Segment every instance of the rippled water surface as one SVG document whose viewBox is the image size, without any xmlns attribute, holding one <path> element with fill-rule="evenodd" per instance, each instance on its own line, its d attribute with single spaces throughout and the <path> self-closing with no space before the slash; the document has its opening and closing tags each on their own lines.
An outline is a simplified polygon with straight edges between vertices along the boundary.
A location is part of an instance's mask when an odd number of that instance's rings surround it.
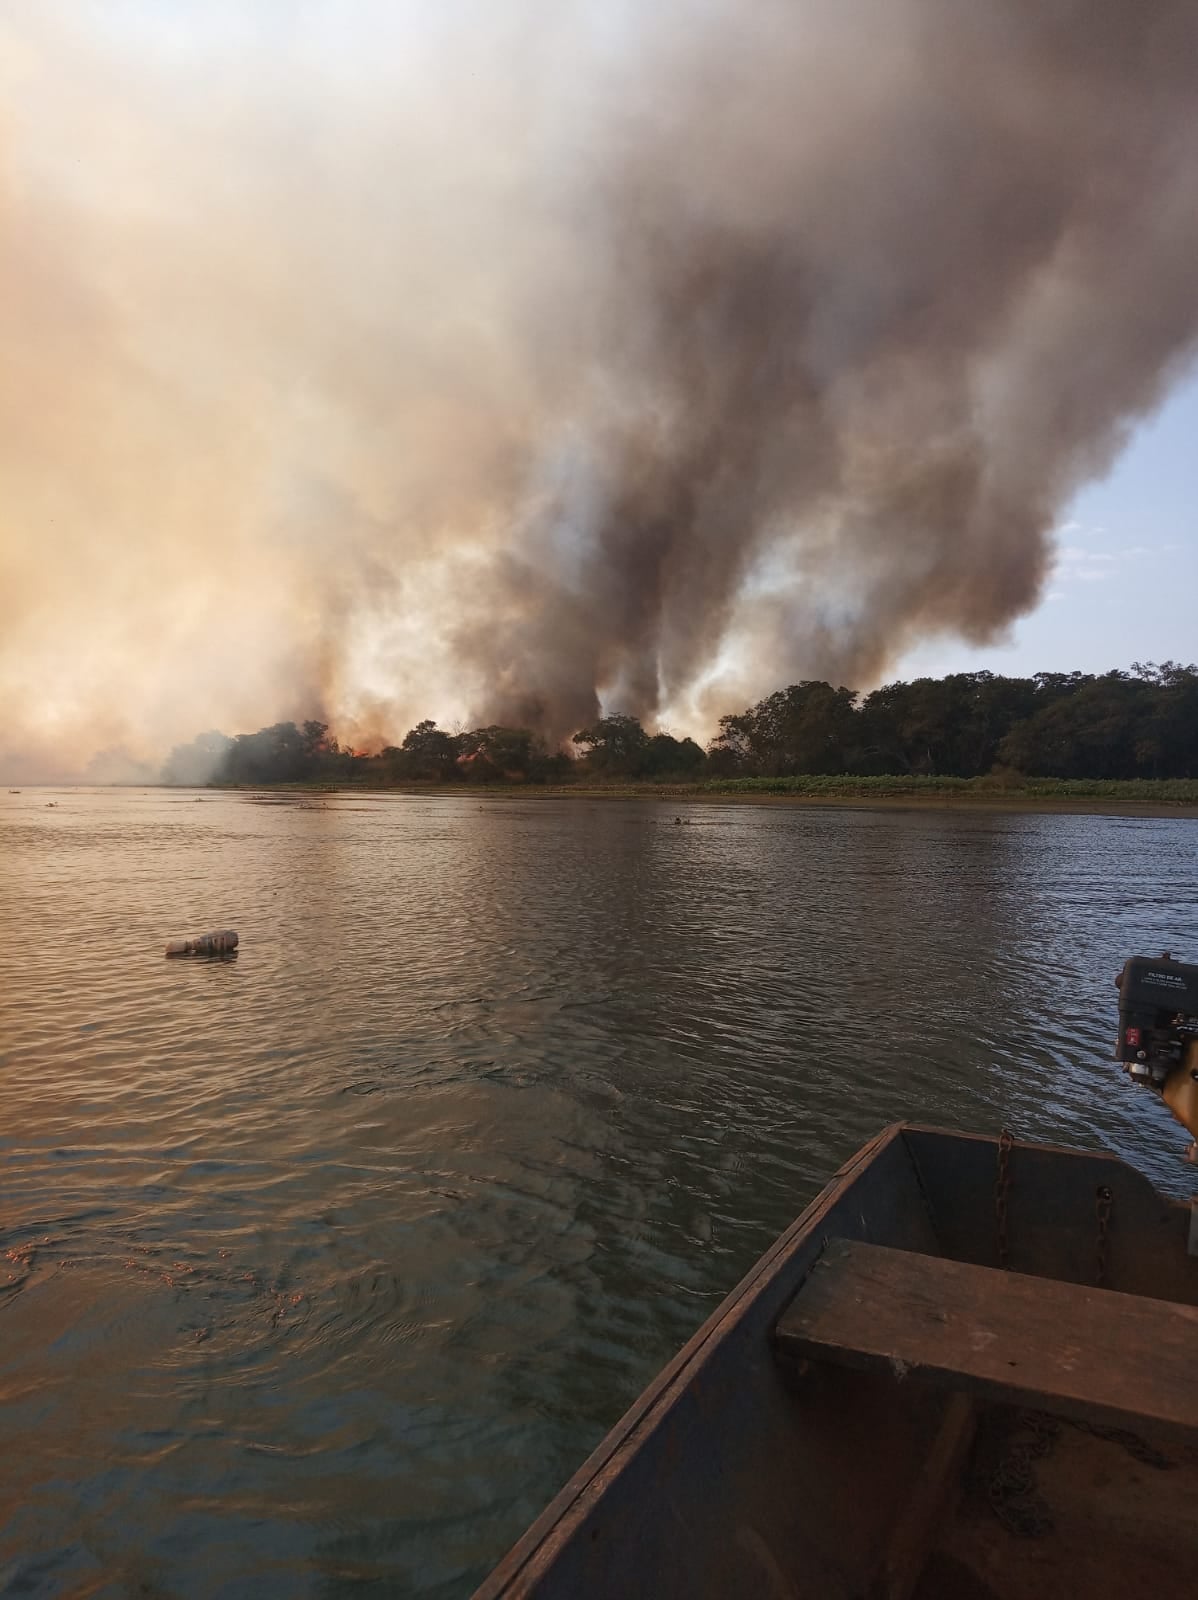
<svg viewBox="0 0 1198 1600">
<path fill-rule="evenodd" d="M 647 1381 L 848 1154 L 886 1122 L 901 1117 L 1110 1147 L 1180 1193 L 1182 1131 L 1110 1063 L 1115 970 L 1130 952 L 1198 953 L 1198 824 L 1187 820 L 715 806 L 614 802 L 335 797 L 284 801 L 174 792 L 28 791 L 0 803 L 0 1594 L 163 1597 L 466 1594 Z M 231 962 L 165 962 L 167 939 L 226 925 L 240 930 L 242 953 Z"/>
</svg>

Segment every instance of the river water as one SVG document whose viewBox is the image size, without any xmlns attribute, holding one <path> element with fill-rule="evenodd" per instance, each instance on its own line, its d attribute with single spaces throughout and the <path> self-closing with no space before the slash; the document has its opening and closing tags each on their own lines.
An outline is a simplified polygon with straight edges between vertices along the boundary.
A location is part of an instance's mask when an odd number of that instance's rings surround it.
<svg viewBox="0 0 1198 1600">
<path fill-rule="evenodd" d="M 656 1371 L 845 1158 L 882 1125 L 898 1117 L 1110 1147 L 1180 1194 L 1182 1131 L 1111 1063 L 1116 970 L 1128 953 L 1198 954 L 1198 822 L 1164 819 L 508 798 L 271 797 L 170 792 L 32 790 L 0 797 L 0 1595 L 200 1597 L 466 1595 Z M 167 939 L 226 925 L 242 935 L 236 961 L 164 961 Z"/>
</svg>

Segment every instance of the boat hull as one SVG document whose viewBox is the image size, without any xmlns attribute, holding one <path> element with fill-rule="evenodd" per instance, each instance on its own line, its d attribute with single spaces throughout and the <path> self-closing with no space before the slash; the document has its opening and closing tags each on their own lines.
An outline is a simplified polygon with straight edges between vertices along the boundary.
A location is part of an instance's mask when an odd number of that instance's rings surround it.
<svg viewBox="0 0 1198 1600">
<path fill-rule="evenodd" d="M 777 1337 L 779 1321 L 832 1241 L 855 1242 L 1068 1284 L 1091 1285 L 1183 1306 L 1198 1306 L 1198 1260 L 1188 1254 L 1189 1208 L 1163 1199 L 1142 1176 L 1112 1156 L 1018 1143 L 1001 1162 L 997 1140 L 900 1124 L 888 1128 L 857 1154 L 767 1253 L 643 1394 L 479 1590 L 477 1600 L 521 1597 L 795 1595 L 911 1594 L 976 1432 L 980 1409 L 969 1381 L 914 1382 L 905 1368 L 791 1359 Z"/>
</svg>

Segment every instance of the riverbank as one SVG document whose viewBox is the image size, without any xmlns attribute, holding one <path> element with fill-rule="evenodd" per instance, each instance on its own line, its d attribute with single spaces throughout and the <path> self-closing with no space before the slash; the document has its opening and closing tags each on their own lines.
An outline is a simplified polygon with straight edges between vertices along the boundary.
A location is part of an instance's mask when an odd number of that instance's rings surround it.
<svg viewBox="0 0 1198 1600">
<path fill-rule="evenodd" d="M 858 777 L 713 778 L 695 783 L 573 783 L 568 785 L 439 783 L 409 782 L 395 785 L 295 784 L 228 786 L 250 793 L 304 793 L 403 794 L 527 800 L 564 798 L 709 803 L 788 804 L 857 808 L 958 809 L 1058 813 L 1198 817 L 1198 780 L 1028 780 L 1020 784 L 988 778 Z"/>
</svg>

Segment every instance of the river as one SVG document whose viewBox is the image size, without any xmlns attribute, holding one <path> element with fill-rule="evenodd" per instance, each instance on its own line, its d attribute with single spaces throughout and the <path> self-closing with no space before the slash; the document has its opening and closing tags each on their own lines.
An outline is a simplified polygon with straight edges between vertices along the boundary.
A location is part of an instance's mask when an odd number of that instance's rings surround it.
<svg viewBox="0 0 1198 1600">
<path fill-rule="evenodd" d="M 1168 819 L 512 798 L 293 797 L 163 791 L 29 790 L 0 800 L 0 1595 L 150 1597 L 465 1596 L 649 1379 L 851 1151 L 897 1117 L 1110 1148 L 1175 1194 L 1186 1190 L 1182 1130 L 1111 1063 L 1116 971 L 1128 953 L 1198 954 L 1198 822 Z M 240 956 L 229 962 L 165 961 L 167 939 L 228 925 L 241 933 Z"/>
</svg>

